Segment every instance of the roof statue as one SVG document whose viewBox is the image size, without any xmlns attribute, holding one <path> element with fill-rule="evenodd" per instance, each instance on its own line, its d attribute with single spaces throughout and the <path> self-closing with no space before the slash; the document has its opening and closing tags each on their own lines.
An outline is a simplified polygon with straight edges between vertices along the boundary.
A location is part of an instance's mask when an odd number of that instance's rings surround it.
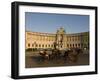
<svg viewBox="0 0 100 81">
<path fill-rule="evenodd" d="M 61 27 L 57 30 L 57 34 L 65 34 L 65 31 L 63 27 Z"/>
</svg>

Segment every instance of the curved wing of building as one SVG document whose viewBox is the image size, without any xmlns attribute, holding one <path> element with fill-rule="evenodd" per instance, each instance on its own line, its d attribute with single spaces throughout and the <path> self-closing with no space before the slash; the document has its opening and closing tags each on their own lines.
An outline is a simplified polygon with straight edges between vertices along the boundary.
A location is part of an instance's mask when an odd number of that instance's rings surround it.
<svg viewBox="0 0 100 81">
<path fill-rule="evenodd" d="M 66 34 L 65 30 L 62 28 L 60 28 L 60 30 L 59 28 L 55 34 L 49 33 L 34 32 L 26 31 L 26 39 L 25 37 L 26 45 L 26 49 L 32 48 L 33 50 L 34 48 L 41 49 L 52 49 L 57 48 L 61 50 L 63 50 L 73 48 L 82 48 L 80 49 L 87 48 L 88 50 L 89 46 L 89 32 L 74 33 L 72 34 Z M 55 45 L 56 43 L 56 47 Z"/>
</svg>

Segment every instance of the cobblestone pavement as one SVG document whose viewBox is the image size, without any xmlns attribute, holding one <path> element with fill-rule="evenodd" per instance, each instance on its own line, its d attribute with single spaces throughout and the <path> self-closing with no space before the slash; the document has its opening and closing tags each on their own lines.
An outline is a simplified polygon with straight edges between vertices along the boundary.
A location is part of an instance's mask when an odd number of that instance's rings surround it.
<svg viewBox="0 0 100 81">
<path fill-rule="evenodd" d="M 45 60 L 41 58 L 41 55 L 40 57 L 37 53 L 36 55 L 37 52 L 35 52 L 34 55 L 31 53 L 30 52 L 27 56 L 26 54 L 25 61 L 25 67 L 28 68 L 42 67 L 52 67 L 65 66 L 78 66 L 85 65 L 89 65 L 89 54 L 79 54 L 76 62 L 70 62 L 68 59 L 64 60 L 64 58 L 60 57 L 62 58 L 58 58 L 50 60 L 45 59 Z"/>
</svg>

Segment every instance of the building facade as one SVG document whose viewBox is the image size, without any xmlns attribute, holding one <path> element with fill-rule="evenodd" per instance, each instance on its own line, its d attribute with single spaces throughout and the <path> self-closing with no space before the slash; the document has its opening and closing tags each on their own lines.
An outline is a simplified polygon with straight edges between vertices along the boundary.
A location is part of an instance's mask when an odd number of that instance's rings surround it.
<svg viewBox="0 0 100 81">
<path fill-rule="evenodd" d="M 67 34 L 65 30 L 63 29 L 65 28 L 61 28 L 56 31 L 58 32 L 52 33 L 46 33 L 34 32 L 26 31 L 25 35 L 26 34 L 25 42 L 26 40 L 26 49 L 32 48 L 32 49 L 36 48 L 39 49 L 37 48 L 42 49 L 52 49 L 57 48 L 61 50 L 63 50 L 73 48 L 80 48 L 82 49 L 87 48 L 88 50 L 89 46 L 89 32 L 83 32 L 79 33 Z"/>
</svg>

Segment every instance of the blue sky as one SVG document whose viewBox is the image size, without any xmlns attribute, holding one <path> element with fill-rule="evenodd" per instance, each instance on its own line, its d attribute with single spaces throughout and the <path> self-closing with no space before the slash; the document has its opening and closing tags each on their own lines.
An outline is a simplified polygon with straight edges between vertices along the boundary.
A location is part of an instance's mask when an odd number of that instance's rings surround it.
<svg viewBox="0 0 100 81">
<path fill-rule="evenodd" d="M 65 29 L 66 33 L 76 33 L 89 31 L 89 16 L 87 15 L 79 15 L 63 14 L 59 14 L 43 13 L 37 13 L 29 12 L 25 12 L 25 23 L 26 31 L 41 32 L 56 33 L 57 29 L 60 29 L 58 28 L 63 27 Z"/>
</svg>

